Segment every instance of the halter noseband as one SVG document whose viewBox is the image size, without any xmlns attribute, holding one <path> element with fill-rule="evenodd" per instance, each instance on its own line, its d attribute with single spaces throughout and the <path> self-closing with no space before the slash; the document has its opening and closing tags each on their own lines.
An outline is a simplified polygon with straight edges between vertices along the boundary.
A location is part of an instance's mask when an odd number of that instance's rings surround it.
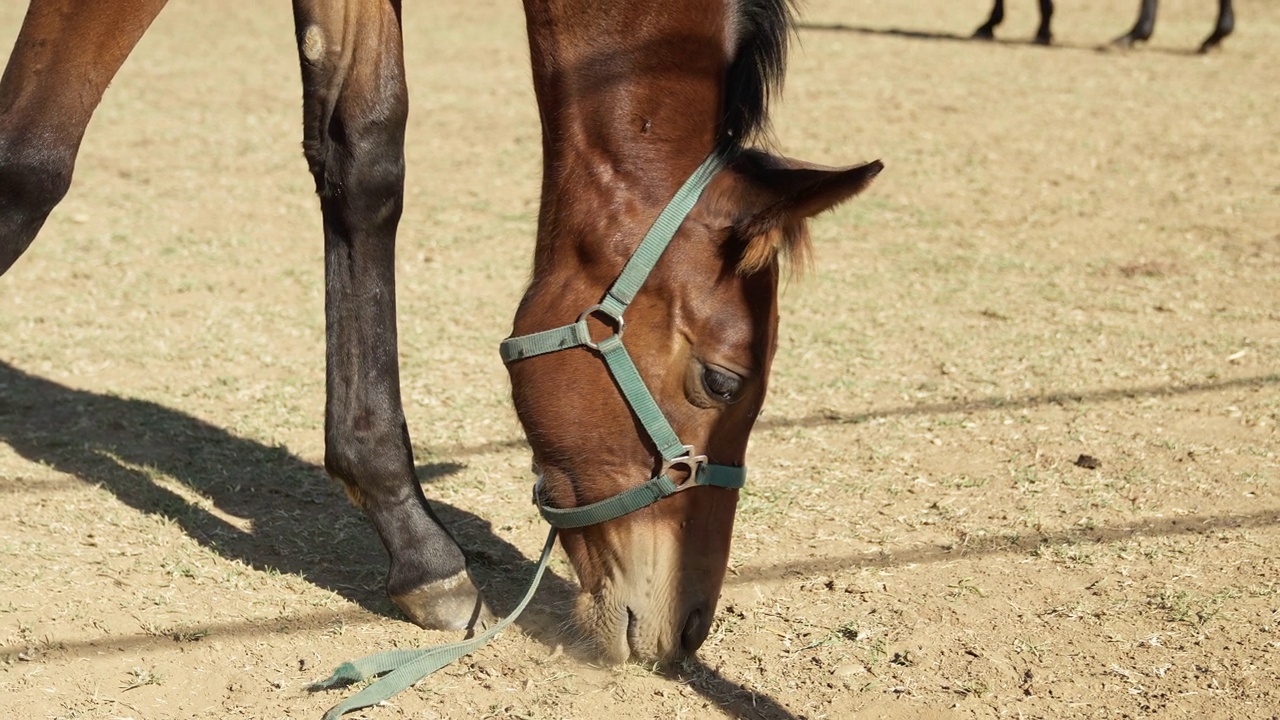
<svg viewBox="0 0 1280 720">
<path fill-rule="evenodd" d="M 534 501 L 541 515 L 555 528 L 577 528 L 601 523 L 626 515 L 683 490 L 700 485 L 739 489 L 745 484 L 745 467 L 714 464 L 681 442 L 653 398 L 624 345 L 625 312 L 707 185 L 732 158 L 732 151 L 716 150 L 694 171 L 660 214 L 601 301 L 583 311 L 575 323 L 527 335 L 507 338 L 500 345 L 500 355 L 506 364 L 538 355 L 581 346 L 600 354 L 628 404 L 662 457 L 662 470 L 649 481 L 591 505 L 563 509 L 545 506 L 541 494 L 541 477 L 534 487 Z M 606 319 L 615 331 L 603 339 L 593 341 L 587 321 L 592 315 Z M 689 476 L 678 485 L 670 477 L 671 468 L 685 468 Z"/>
</svg>

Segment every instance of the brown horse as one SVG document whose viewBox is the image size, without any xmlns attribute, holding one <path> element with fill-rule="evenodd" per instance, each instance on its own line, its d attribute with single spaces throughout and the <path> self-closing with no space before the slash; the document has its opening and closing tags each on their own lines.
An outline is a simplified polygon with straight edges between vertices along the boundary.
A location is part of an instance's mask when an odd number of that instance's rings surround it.
<svg viewBox="0 0 1280 720">
<path fill-rule="evenodd" d="M 1148 41 L 1153 34 L 1158 0 L 1140 0 L 1139 16 L 1133 27 L 1126 33 L 1111 42 L 1120 47 L 1130 47 L 1136 43 Z M 1234 19 L 1232 0 L 1219 0 L 1219 11 L 1214 30 L 1202 43 L 1199 50 L 1202 54 L 1217 48 L 1224 38 L 1231 34 L 1234 28 Z M 1036 44 L 1049 45 L 1052 41 L 1051 23 L 1053 12 L 1053 0 L 1039 0 L 1040 22 L 1035 38 Z M 988 20 L 974 32 L 974 37 L 980 39 L 993 39 L 995 27 L 1004 20 L 1004 0 L 994 0 L 993 8 Z"/>
<path fill-rule="evenodd" d="M 525 0 L 535 89 L 543 121 L 544 177 L 533 277 L 513 325 L 518 334 L 542 331 L 578 319 L 592 349 L 621 346 L 623 316 L 583 311 L 596 305 L 681 181 L 709 156 L 722 163 L 632 301 L 625 322 L 626 343 L 655 409 L 690 449 L 682 457 L 657 447 L 618 388 L 625 384 L 589 349 L 575 348 L 510 364 L 514 400 L 542 475 L 539 494 L 545 512 L 568 511 L 664 477 L 688 490 L 620 518 L 564 530 L 561 539 L 583 585 L 577 614 L 588 637 L 608 660 L 672 658 L 697 649 L 708 630 L 726 566 L 737 491 L 698 486 L 707 468 L 742 466 L 749 431 L 762 405 L 776 340 L 779 257 L 807 251 L 806 218 L 851 196 L 867 185 L 881 165 L 829 170 L 743 147 L 764 129 L 768 97 L 781 83 L 790 21 L 786 0 L 668 0 L 643 4 Z M 325 233 L 327 382 L 325 466 L 369 517 L 391 558 L 386 590 L 411 621 L 427 627 L 460 628 L 482 624 L 489 616 L 457 544 L 430 509 L 416 476 L 399 394 L 393 260 L 396 229 L 402 206 L 406 104 L 399 0 L 293 0 L 304 93 L 304 151 L 319 194 Z M 0 85 L 0 273 L 13 265 L 68 188 L 82 135 L 104 89 L 166 0 L 33 0 Z"/>
</svg>

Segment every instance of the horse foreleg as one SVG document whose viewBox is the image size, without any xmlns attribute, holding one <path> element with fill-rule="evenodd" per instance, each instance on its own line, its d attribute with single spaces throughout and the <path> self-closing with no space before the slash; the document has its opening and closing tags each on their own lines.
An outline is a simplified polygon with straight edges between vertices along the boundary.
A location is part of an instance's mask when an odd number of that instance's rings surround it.
<svg viewBox="0 0 1280 720">
<path fill-rule="evenodd" d="M 1146 42 L 1153 34 L 1157 8 L 1157 0 L 1141 0 L 1139 16 L 1132 29 L 1113 41 L 1113 45 L 1125 48 L 1131 47 L 1138 42 Z"/>
<path fill-rule="evenodd" d="M 1214 31 L 1202 44 L 1199 51 L 1203 53 L 1209 52 L 1218 46 L 1222 40 L 1234 31 L 1234 17 L 1231 0 L 1220 0 L 1218 16 Z"/>
<path fill-rule="evenodd" d="M 344 483 L 351 499 L 366 512 L 391 558 L 386 591 L 412 622 L 430 628 L 461 629 L 487 618 L 487 611 L 468 573 L 462 551 L 431 510 L 416 477 L 410 441 L 401 404 L 398 367 L 394 267 L 395 234 L 403 203 L 405 125 L 408 111 L 398 4 L 383 0 L 293 0 L 304 92 L 304 149 L 321 201 L 325 243 L 327 381 L 325 466 L 330 474 Z"/>
<path fill-rule="evenodd" d="M 1052 42 L 1051 23 L 1053 12 L 1053 5 L 1052 0 L 1039 0 L 1040 22 L 1035 39 L 1036 44 L 1048 45 Z M 988 21 L 974 31 L 972 38 L 994 40 L 994 29 L 1004 20 L 1004 0 L 994 0 L 993 7 Z"/>
<path fill-rule="evenodd" d="M 990 40 L 994 39 L 994 29 L 1004 20 L 1004 0 L 994 0 L 992 11 L 987 21 L 981 26 L 975 30 L 972 37 L 976 39 L 983 39 Z"/>
<path fill-rule="evenodd" d="M 107 86 L 167 0 L 32 0 L 0 84 L 0 274 L 4 273 L 30 245 L 52 209 L 62 199 L 70 186 L 75 160 L 86 127 Z"/>
<path fill-rule="evenodd" d="M 1052 0 L 1039 0 L 1040 22 L 1035 39 L 1035 43 L 1043 45 L 1050 45 L 1052 41 L 1051 23 L 1054 9 Z"/>
</svg>

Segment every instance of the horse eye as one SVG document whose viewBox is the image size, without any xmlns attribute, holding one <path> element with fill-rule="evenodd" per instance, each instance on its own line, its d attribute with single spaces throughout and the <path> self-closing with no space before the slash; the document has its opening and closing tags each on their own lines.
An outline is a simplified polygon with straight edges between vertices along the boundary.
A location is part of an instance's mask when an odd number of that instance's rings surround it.
<svg viewBox="0 0 1280 720">
<path fill-rule="evenodd" d="M 743 379 L 739 376 L 723 369 L 711 366 L 705 366 L 703 372 L 703 384 L 708 393 L 714 398 L 723 402 L 730 403 L 736 401 L 743 385 Z"/>
</svg>

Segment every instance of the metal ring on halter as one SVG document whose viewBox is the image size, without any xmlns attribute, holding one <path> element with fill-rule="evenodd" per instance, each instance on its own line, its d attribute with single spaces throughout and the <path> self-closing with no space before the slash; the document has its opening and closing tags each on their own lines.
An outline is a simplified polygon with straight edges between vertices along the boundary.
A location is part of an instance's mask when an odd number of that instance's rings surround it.
<svg viewBox="0 0 1280 720">
<path fill-rule="evenodd" d="M 575 323 L 578 328 L 579 337 L 583 345 L 598 352 L 600 348 L 599 343 L 614 338 L 621 338 L 625 329 L 625 319 L 620 315 L 615 315 L 609 312 L 599 303 L 588 308 L 581 313 Z M 604 338 L 600 341 L 596 341 L 591 338 L 590 330 L 587 324 L 587 318 L 598 313 L 612 320 L 616 325 L 616 330 L 609 336 Z"/>
<path fill-rule="evenodd" d="M 689 471 L 686 479 L 674 488 L 677 493 L 699 484 L 698 480 L 704 466 L 708 463 L 707 455 L 694 455 L 694 447 L 690 445 L 684 445 L 685 455 L 664 461 L 660 474 L 668 476 L 671 469 L 677 467 L 685 467 Z"/>
</svg>

